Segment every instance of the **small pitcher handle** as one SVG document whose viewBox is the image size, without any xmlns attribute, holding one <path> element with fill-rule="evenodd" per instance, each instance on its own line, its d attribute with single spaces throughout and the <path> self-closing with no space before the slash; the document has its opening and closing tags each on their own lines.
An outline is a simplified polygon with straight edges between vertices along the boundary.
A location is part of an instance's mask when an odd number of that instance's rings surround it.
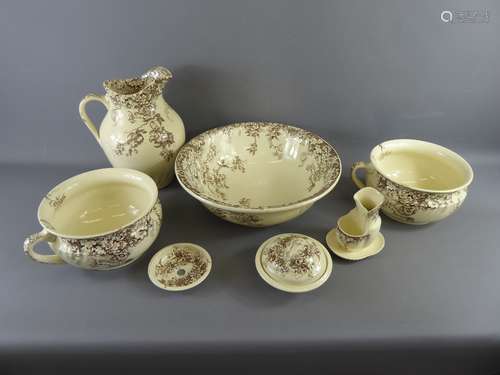
<svg viewBox="0 0 500 375">
<path fill-rule="evenodd" d="M 368 169 L 368 165 L 364 162 L 362 161 L 358 161 L 353 164 L 351 170 L 351 177 L 356 186 L 360 189 L 364 187 L 366 187 L 366 183 L 361 180 L 357 175 L 357 170 L 360 169 Z"/>
<path fill-rule="evenodd" d="M 86 111 L 86 106 L 88 102 L 93 101 L 98 101 L 102 103 L 107 109 L 108 106 L 104 96 L 92 93 L 90 93 L 84 97 L 81 101 L 79 105 L 79 112 L 82 120 L 88 128 L 99 144 L 100 142 L 99 137 L 99 133 L 95 125 L 88 115 Z"/>
<path fill-rule="evenodd" d="M 53 242 L 56 240 L 56 236 L 48 232 L 45 229 L 40 232 L 30 235 L 24 242 L 24 252 L 36 261 L 43 263 L 54 264 L 61 264 L 65 263 L 62 258 L 55 254 L 53 255 L 46 255 L 38 253 L 34 250 L 35 245 L 43 241 L 49 242 Z"/>
</svg>

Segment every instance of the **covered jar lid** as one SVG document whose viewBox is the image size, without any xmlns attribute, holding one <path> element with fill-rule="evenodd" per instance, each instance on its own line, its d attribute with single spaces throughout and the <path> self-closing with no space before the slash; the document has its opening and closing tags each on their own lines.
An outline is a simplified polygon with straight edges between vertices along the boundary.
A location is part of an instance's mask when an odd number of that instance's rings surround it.
<svg viewBox="0 0 500 375">
<path fill-rule="evenodd" d="M 256 265 L 259 272 L 265 281 L 278 288 L 287 291 L 296 292 L 312 290 L 322 284 L 330 275 L 332 267 L 332 261 L 328 252 L 320 242 L 310 237 L 301 234 L 287 233 L 272 237 L 263 243 L 257 252 L 256 261 Z"/>
</svg>

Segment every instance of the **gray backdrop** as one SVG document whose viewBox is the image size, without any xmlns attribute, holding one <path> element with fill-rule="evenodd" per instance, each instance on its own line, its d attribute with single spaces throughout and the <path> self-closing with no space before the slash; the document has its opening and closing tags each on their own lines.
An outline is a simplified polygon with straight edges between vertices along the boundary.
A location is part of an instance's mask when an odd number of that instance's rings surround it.
<svg viewBox="0 0 500 375">
<path fill-rule="evenodd" d="M 497 12 L 500 7 L 497 1 L 399 1 L 338 0 L 322 1 L 147 1 L 21 1 L 2 1 L 0 15 L 0 43 L 2 50 L 0 63 L 2 130 L 0 160 L 51 163 L 104 163 L 105 159 L 79 117 L 77 107 L 81 98 L 90 91 L 102 92 L 102 80 L 139 74 L 155 65 L 163 65 L 172 70 L 174 77 L 167 89 L 166 98 L 182 117 L 191 136 L 205 129 L 240 120 L 270 120 L 294 123 L 320 133 L 330 128 L 334 137 L 373 144 L 385 138 L 416 137 L 472 147 L 496 147 L 498 138 L 490 135 L 498 127 L 500 78 L 497 67 L 500 56 Z M 492 18 L 488 24 L 445 24 L 439 19 L 442 9 L 489 9 Z"/>
<path fill-rule="evenodd" d="M 26 372 L 51 368 L 84 370 L 122 365 L 131 370 L 158 366 L 188 368 L 252 368 L 260 370 L 289 367 L 300 374 L 314 366 L 346 373 L 492 373 L 500 370 L 500 319 L 498 229 L 500 210 L 497 188 L 500 181 L 499 155 L 500 81 L 499 2 L 435 0 L 228 1 L 12 1 L 0 1 L 0 177 L 0 237 L 3 241 L 0 257 L 0 370 Z M 103 93 L 102 80 L 138 75 L 154 65 L 166 65 L 174 74 L 164 96 L 184 120 L 189 138 L 201 131 L 235 121 L 263 120 L 293 123 L 326 137 L 340 151 L 345 175 L 334 192 L 296 221 L 258 231 L 218 221 L 175 184 L 161 193 L 167 219 L 161 235 L 151 251 L 136 264 L 117 272 L 91 273 L 63 266 L 55 267 L 36 264 L 25 258 L 20 247 L 25 236 L 39 229 L 34 212 L 42 195 L 59 181 L 84 170 L 109 165 L 95 141 L 81 121 L 77 110 L 80 99 L 89 92 Z M 290 296 L 271 289 L 259 279 L 252 265 L 256 248 L 266 238 L 284 231 L 301 232 L 322 240 L 339 215 L 351 207 L 354 188 L 346 173 L 353 161 L 367 158 L 370 148 L 381 140 L 404 137 L 422 138 L 448 146 L 465 156 L 475 168 L 475 181 L 465 205 L 455 216 L 435 225 L 412 228 L 384 219 L 383 230 L 388 244 L 380 256 L 355 264 L 334 258 L 334 277 L 321 288 L 304 296 Z M 146 264 L 156 249 L 179 240 L 197 242 L 211 251 L 215 270 L 202 286 L 183 294 L 162 293 L 147 281 Z M 471 10 L 489 10 L 489 23 L 443 23 L 440 18 L 442 10 Z M 104 111 L 97 103 L 89 110 L 98 123 Z"/>
</svg>

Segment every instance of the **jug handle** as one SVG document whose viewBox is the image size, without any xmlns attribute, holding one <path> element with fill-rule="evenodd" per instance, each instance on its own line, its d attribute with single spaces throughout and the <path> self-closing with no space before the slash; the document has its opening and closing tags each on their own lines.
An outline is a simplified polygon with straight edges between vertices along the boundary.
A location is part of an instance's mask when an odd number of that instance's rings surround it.
<svg viewBox="0 0 500 375">
<path fill-rule="evenodd" d="M 35 245 L 42 241 L 51 242 L 55 242 L 57 236 L 55 236 L 44 229 L 40 232 L 30 235 L 24 242 L 24 252 L 36 261 L 43 263 L 56 264 L 61 264 L 65 263 L 62 258 L 55 254 L 51 255 L 47 255 L 38 253 L 34 250 Z"/>
<path fill-rule="evenodd" d="M 361 188 L 366 187 L 366 183 L 361 180 L 357 175 L 357 170 L 360 169 L 368 169 L 368 165 L 364 162 L 362 161 L 358 161 L 353 164 L 351 170 L 351 177 L 356 186 L 361 189 Z"/>
<path fill-rule="evenodd" d="M 108 106 L 104 96 L 92 93 L 90 93 L 84 97 L 81 101 L 79 105 L 79 110 L 80 116 L 82 120 L 88 128 L 99 144 L 100 142 L 99 133 L 95 125 L 88 115 L 86 111 L 86 106 L 89 102 L 94 101 L 98 101 L 102 103 L 107 110 Z"/>
</svg>

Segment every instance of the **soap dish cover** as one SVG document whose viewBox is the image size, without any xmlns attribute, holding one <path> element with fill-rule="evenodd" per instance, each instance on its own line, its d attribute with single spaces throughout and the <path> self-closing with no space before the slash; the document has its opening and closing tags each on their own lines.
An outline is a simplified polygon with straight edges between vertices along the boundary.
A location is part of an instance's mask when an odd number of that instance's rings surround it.
<svg viewBox="0 0 500 375">
<path fill-rule="evenodd" d="M 153 284 L 164 290 L 175 291 L 180 291 L 190 289 L 204 281 L 210 272 L 212 263 L 211 258 L 208 252 L 200 246 L 190 243 L 176 243 L 160 249 L 152 258 L 148 267 L 148 275 Z"/>
</svg>

